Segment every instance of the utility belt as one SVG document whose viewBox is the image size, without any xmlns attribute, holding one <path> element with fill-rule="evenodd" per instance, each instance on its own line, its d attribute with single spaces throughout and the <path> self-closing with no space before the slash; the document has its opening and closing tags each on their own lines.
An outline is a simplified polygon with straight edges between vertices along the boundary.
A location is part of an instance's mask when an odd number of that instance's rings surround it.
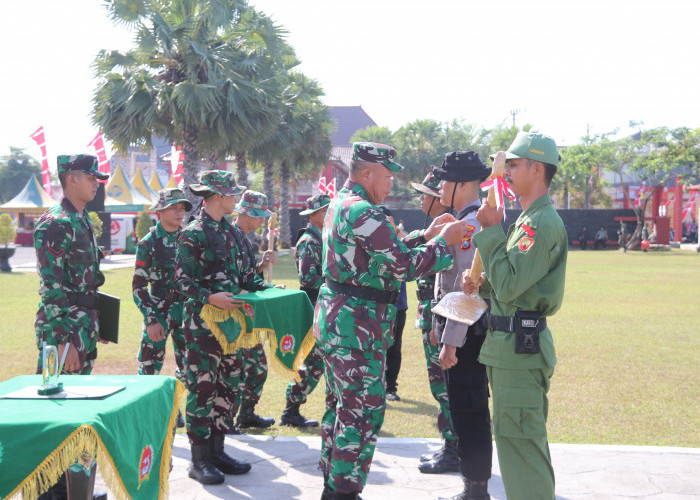
<svg viewBox="0 0 700 500">
<path fill-rule="evenodd" d="M 313 305 L 315 305 L 316 304 L 319 293 L 319 288 L 303 287 L 303 286 L 299 288 L 306 293 L 310 300 Z"/>
<path fill-rule="evenodd" d="M 343 283 L 341 283 L 325 278 L 325 285 L 332 291 L 336 293 L 350 296 L 380 303 L 395 305 L 397 304 L 399 296 L 399 291 L 390 291 L 380 290 L 368 287 L 359 286 Z"/>
<path fill-rule="evenodd" d="M 83 293 L 67 292 L 67 296 L 68 300 L 70 306 L 79 306 L 88 308 L 93 309 L 99 309 L 99 296 L 95 293 L 89 293 L 91 294 Z"/>
<path fill-rule="evenodd" d="M 546 318 L 539 316 L 539 313 L 532 311 L 516 311 L 515 316 L 498 316 L 487 314 L 486 322 L 489 330 L 495 330 L 515 333 L 515 354 L 536 354 L 540 352 L 540 348 L 539 335 L 547 326 Z"/>
<path fill-rule="evenodd" d="M 431 288 L 426 288 L 424 289 L 417 289 L 416 292 L 417 299 L 420 301 L 433 300 L 434 294 L 434 290 Z"/>
<path fill-rule="evenodd" d="M 174 289 L 160 288 L 155 288 L 151 287 L 151 294 L 156 297 L 162 300 L 166 300 L 172 303 L 179 302 L 183 302 L 188 298 L 183 294 Z"/>
</svg>

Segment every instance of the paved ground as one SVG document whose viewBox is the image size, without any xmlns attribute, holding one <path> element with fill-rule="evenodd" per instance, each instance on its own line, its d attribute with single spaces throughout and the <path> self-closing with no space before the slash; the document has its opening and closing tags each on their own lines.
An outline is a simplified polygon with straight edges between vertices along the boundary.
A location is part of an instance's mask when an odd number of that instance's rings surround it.
<svg viewBox="0 0 700 500">
<path fill-rule="evenodd" d="M 36 257 L 34 247 L 16 247 L 15 254 L 8 260 L 12 268 L 13 272 L 36 272 Z M 129 267 L 133 268 L 135 256 L 134 254 L 115 254 L 107 257 L 101 261 L 100 268 L 102 271 L 124 267 Z"/>
<path fill-rule="evenodd" d="M 700 449 L 647 447 L 552 444 L 551 449 L 556 478 L 558 499 L 700 499 Z M 189 446 L 185 436 L 177 435 L 173 455 L 173 470 L 170 476 L 170 498 L 183 500 L 213 498 L 269 500 L 319 500 L 322 488 L 322 477 L 316 469 L 320 451 L 320 437 L 292 437 L 242 436 L 226 439 L 226 451 L 234 457 L 252 462 L 253 467 L 250 473 L 240 476 L 228 476 L 223 485 L 205 487 L 188 478 Z M 417 457 L 422 453 L 439 448 L 439 439 L 414 439 L 380 438 L 367 485 L 362 495 L 365 500 L 396 499 L 412 500 L 433 499 L 442 495 L 450 496 L 462 490 L 459 474 L 425 475 L 417 471 Z M 493 474 L 489 487 L 493 499 L 506 499 L 495 452 Z"/>
</svg>

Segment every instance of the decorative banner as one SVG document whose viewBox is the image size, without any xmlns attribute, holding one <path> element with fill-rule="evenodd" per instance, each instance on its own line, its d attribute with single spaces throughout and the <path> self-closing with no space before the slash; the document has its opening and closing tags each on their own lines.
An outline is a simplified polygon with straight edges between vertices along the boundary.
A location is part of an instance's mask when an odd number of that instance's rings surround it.
<svg viewBox="0 0 700 500">
<path fill-rule="evenodd" d="M 37 143 L 42 153 L 42 186 L 48 195 L 52 195 L 50 172 L 49 170 L 43 126 L 40 126 L 30 137 Z"/>
<path fill-rule="evenodd" d="M 516 196 L 512 189 L 502 177 L 496 177 L 485 182 L 480 185 L 482 191 L 488 191 L 492 186 L 494 189 L 497 209 L 504 208 L 504 221 L 506 217 L 504 202 L 504 195 L 513 202 L 516 198 Z"/>
<path fill-rule="evenodd" d="M 637 191 L 637 195 L 633 203 L 634 207 L 638 207 L 641 205 L 642 201 L 644 195 L 647 190 L 646 183 L 644 180 L 639 190 Z"/>
<path fill-rule="evenodd" d="M 685 207 L 682 215 L 681 220 L 686 220 L 692 212 L 693 207 L 694 207 L 697 194 L 695 194 L 688 202 Z"/>
<path fill-rule="evenodd" d="M 334 198 L 336 193 L 335 182 L 335 178 L 333 178 L 327 185 L 327 189 L 326 194 L 327 194 L 332 198 Z"/>
<path fill-rule="evenodd" d="M 171 170 L 173 175 L 173 179 L 176 184 L 178 188 L 182 188 L 183 182 L 183 178 L 184 170 L 183 166 L 184 160 L 184 154 L 179 146 L 175 143 L 173 143 L 171 151 Z"/>
<path fill-rule="evenodd" d="M 95 137 L 88 145 L 88 147 L 93 147 L 95 148 L 99 163 L 99 171 L 108 175 L 111 175 L 111 170 L 104 146 L 103 140 L 100 132 L 99 131 Z M 108 179 L 98 181 L 104 184 L 108 183 Z"/>
<path fill-rule="evenodd" d="M 318 188 L 321 194 L 327 194 L 326 180 L 325 177 L 321 176 L 318 183 Z"/>
</svg>

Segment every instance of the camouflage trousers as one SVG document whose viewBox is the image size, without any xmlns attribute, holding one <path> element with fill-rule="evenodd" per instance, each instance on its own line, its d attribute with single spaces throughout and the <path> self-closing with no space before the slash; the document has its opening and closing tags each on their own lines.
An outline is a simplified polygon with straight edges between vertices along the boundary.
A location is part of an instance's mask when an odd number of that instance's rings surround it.
<svg viewBox="0 0 700 500">
<path fill-rule="evenodd" d="M 72 306 L 68 317 L 63 319 L 61 326 L 73 332 L 70 338 L 71 345 L 77 349 L 81 369 L 69 372 L 64 369 L 62 373 L 67 374 L 90 375 L 97 355 L 97 342 L 99 327 L 97 310 L 88 309 L 80 307 Z M 46 318 L 44 310 L 40 307 L 35 319 L 36 341 L 38 351 L 37 374 L 42 374 L 42 350 L 44 341 L 49 345 L 59 347 L 52 333 L 53 325 Z"/>
<path fill-rule="evenodd" d="M 379 431 L 383 422 L 386 405 L 385 394 L 385 353 L 384 349 L 364 350 L 322 344 L 326 383 L 326 407 L 321 426 L 322 450 L 319 465 L 321 470 L 329 476 L 329 486 L 335 491 L 341 493 L 350 493 L 361 492 L 367 480 Z"/>
<path fill-rule="evenodd" d="M 256 406 L 261 396 L 264 384 L 267 378 L 268 370 L 267 360 L 263 346 L 264 345 L 260 344 L 252 348 L 240 349 L 240 355 L 242 359 L 242 371 L 239 386 L 240 405 Z"/>
<path fill-rule="evenodd" d="M 213 432 L 227 434 L 233 423 L 233 416 L 238 408 L 237 394 L 240 381 L 242 364 L 240 354 L 224 355 L 220 345 L 203 320 L 197 315 L 190 315 L 186 310 L 184 324 L 184 334 L 186 341 L 186 362 L 185 371 L 186 385 L 188 390 L 186 408 L 186 424 L 188 438 L 193 445 L 205 442 Z"/>
<path fill-rule="evenodd" d="M 422 329 L 422 336 L 423 346 L 426 359 L 429 383 L 431 392 L 438 405 L 438 416 L 437 423 L 438 429 L 443 439 L 447 441 L 458 439 L 453 426 L 451 414 L 449 410 L 449 403 L 447 390 L 443 371 L 440 365 L 439 358 L 440 346 L 433 346 L 430 342 L 429 334 L 431 329 Z"/>
<path fill-rule="evenodd" d="M 323 355 L 318 342 L 307 356 L 298 371 L 300 378 L 300 382 L 292 381 L 287 385 L 286 396 L 288 402 L 297 404 L 304 404 L 309 394 L 316 388 L 324 370 Z"/>
<path fill-rule="evenodd" d="M 174 354 L 177 367 L 175 375 L 181 382 L 185 383 L 184 366 L 186 351 L 186 344 L 182 324 L 182 309 L 174 306 L 168 318 L 168 328 L 165 332 L 165 339 L 155 342 L 151 341 L 147 333 L 145 323 L 143 329 L 141 342 L 137 358 L 139 364 L 137 373 L 140 375 L 159 375 L 164 362 L 168 337 L 172 339 Z"/>
</svg>

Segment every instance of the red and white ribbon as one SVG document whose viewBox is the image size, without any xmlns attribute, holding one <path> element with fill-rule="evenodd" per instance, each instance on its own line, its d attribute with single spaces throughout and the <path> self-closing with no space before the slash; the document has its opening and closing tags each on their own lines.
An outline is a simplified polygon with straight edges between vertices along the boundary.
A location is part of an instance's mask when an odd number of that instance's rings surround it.
<svg viewBox="0 0 700 500">
<path fill-rule="evenodd" d="M 482 191 L 487 191 L 490 189 L 494 189 L 497 209 L 504 208 L 504 196 L 513 201 L 517 198 L 512 189 L 502 177 L 496 177 L 485 182 L 480 185 Z M 505 208 L 504 210 L 504 220 L 506 219 Z"/>
<path fill-rule="evenodd" d="M 48 195 L 52 194 L 51 180 L 47 156 L 45 139 L 43 126 L 40 126 L 30 137 L 36 142 L 40 149 L 42 154 L 42 168 L 41 172 L 42 176 L 42 186 Z"/>
<path fill-rule="evenodd" d="M 171 149 L 171 170 L 173 177 L 173 179 L 178 188 L 182 188 L 184 181 L 183 175 L 184 173 L 184 169 L 183 165 L 184 161 L 184 154 L 179 146 L 174 142 Z"/>
<path fill-rule="evenodd" d="M 97 154 L 99 165 L 99 171 L 108 175 L 111 175 L 111 171 L 109 163 L 106 152 L 104 146 L 103 139 L 100 132 L 98 132 L 94 139 L 88 144 L 88 148 L 89 147 L 93 146 Z M 105 185 L 109 180 L 100 180 Z"/>
</svg>

